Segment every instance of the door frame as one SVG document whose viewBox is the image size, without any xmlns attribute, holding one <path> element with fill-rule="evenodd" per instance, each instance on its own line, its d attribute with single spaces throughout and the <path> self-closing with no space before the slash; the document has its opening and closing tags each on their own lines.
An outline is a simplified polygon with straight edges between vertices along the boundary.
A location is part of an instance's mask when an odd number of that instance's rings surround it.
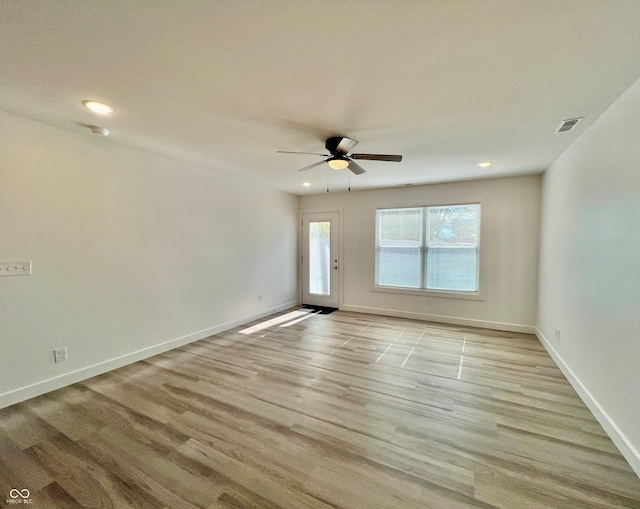
<svg viewBox="0 0 640 509">
<path fill-rule="evenodd" d="M 330 213 L 338 213 L 338 219 L 339 231 L 337 236 L 339 268 L 338 271 L 338 308 L 340 309 L 343 305 L 344 271 L 344 216 L 342 207 L 331 207 L 329 208 L 311 208 L 299 209 L 299 216 L 298 255 L 298 273 L 299 301 L 301 305 L 303 301 L 304 284 L 303 279 L 303 243 L 303 237 L 304 233 L 303 224 L 303 214 Z"/>
</svg>

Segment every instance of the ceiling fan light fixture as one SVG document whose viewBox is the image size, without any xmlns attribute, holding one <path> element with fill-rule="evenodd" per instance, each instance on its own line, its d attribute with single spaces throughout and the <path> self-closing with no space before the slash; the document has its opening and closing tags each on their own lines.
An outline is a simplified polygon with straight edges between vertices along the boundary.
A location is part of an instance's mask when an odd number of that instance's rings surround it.
<svg viewBox="0 0 640 509">
<path fill-rule="evenodd" d="M 307 187 L 311 186 L 311 183 L 309 182 L 303 182 L 301 185 L 305 187 Z"/>
<path fill-rule="evenodd" d="M 331 158 L 327 161 L 329 166 L 333 169 L 338 170 L 342 170 L 348 167 L 350 162 L 346 159 L 338 157 L 334 157 L 332 158 Z"/>
<path fill-rule="evenodd" d="M 492 165 L 494 163 L 491 161 L 481 161 L 483 162 L 479 162 L 478 165 L 479 167 L 486 168 Z"/>
</svg>

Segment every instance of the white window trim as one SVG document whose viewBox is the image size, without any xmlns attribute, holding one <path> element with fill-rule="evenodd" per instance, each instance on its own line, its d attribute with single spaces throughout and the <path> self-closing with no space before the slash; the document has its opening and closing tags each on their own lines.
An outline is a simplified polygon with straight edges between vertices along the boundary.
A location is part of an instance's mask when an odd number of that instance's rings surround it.
<svg viewBox="0 0 640 509">
<path fill-rule="evenodd" d="M 405 201 L 383 202 L 372 205 L 372 212 L 374 227 L 374 270 L 371 281 L 374 281 L 370 288 L 372 292 L 410 295 L 418 297 L 426 297 L 484 301 L 486 297 L 486 270 L 483 266 L 484 255 L 486 244 L 482 239 L 484 238 L 485 223 L 482 219 L 485 215 L 487 203 L 487 199 L 485 195 L 479 196 L 454 197 L 433 199 L 424 199 Z M 472 203 L 480 204 L 481 215 L 480 224 L 480 244 L 478 258 L 478 291 L 473 292 L 449 290 L 440 290 L 417 288 L 396 287 L 376 284 L 378 271 L 377 238 L 377 210 L 385 209 L 463 205 Z"/>
</svg>

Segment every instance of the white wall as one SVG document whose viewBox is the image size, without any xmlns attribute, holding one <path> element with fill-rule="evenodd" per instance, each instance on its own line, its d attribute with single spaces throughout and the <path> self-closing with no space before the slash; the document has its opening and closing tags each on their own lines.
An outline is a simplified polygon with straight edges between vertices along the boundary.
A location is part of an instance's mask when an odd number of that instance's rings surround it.
<svg viewBox="0 0 640 509">
<path fill-rule="evenodd" d="M 341 309 L 419 318 L 508 330 L 534 332 L 536 316 L 537 273 L 539 230 L 540 176 L 491 179 L 423 186 L 313 195 L 301 197 L 301 209 L 333 209 L 343 211 L 344 234 Z M 481 233 L 481 289 L 484 295 L 483 300 L 470 300 L 373 292 L 375 263 L 375 207 L 379 206 L 421 203 L 425 205 L 458 201 L 474 201 L 483 197 Z M 380 167 L 377 171 L 394 170 Z"/>
<path fill-rule="evenodd" d="M 4 406 L 213 333 L 297 301 L 297 197 L 270 190 L 242 180 L 216 175 L 206 170 L 119 146 L 107 139 L 69 132 L 0 112 L 0 260 L 33 260 L 33 276 L 0 277 L 0 407 Z M 67 346 L 69 358 L 65 363 L 53 364 L 53 348 Z"/>
<path fill-rule="evenodd" d="M 542 223 L 538 328 L 539 336 L 636 471 L 640 476 L 640 322 L 640 121 L 640 81 L 634 85 L 595 122 L 546 172 L 543 181 Z M 555 340 L 555 327 L 560 328 L 560 340 Z"/>
</svg>

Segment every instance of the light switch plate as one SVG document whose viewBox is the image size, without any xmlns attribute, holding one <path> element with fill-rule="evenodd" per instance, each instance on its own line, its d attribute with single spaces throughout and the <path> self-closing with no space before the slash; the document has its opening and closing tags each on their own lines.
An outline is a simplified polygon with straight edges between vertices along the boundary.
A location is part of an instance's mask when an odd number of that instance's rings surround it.
<svg viewBox="0 0 640 509">
<path fill-rule="evenodd" d="M 0 261 L 0 276 L 8 276 L 27 275 L 31 275 L 32 271 L 32 264 L 30 259 L 26 261 Z"/>
</svg>

